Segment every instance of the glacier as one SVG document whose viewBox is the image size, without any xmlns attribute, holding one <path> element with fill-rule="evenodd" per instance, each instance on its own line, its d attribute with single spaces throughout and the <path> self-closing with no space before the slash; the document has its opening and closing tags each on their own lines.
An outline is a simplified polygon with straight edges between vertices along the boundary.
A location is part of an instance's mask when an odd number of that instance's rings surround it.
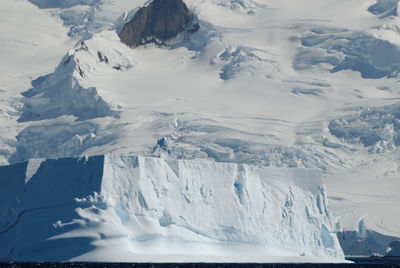
<svg viewBox="0 0 400 268">
<path fill-rule="evenodd" d="M 127 48 L 119 41 L 118 32 L 148 0 L 2 0 L 0 63 L 0 164 L 12 164 L 34 158 L 56 158 L 74 156 L 114 154 L 170 157 L 180 159 L 198 159 L 263 166 L 317 168 L 323 170 L 330 207 L 337 221 L 341 245 L 346 254 L 354 255 L 387 254 L 386 249 L 400 237 L 400 211 L 391 209 L 400 205 L 398 194 L 400 166 L 398 99 L 399 93 L 400 26 L 398 15 L 398 0 L 306 0 L 299 2 L 288 0 L 184 0 L 195 12 L 201 29 L 192 35 L 183 34 L 166 46 L 149 45 L 134 49 Z M 362 217 L 367 237 L 358 236 L 358 224 Z M 36 172 L 31 160 L 29 177 Z"/>
<path fill-rule="evenodd" d="M 286 168 L 272 168 L 230 163 L 218 163 L 206 161 L 180 160 L 107 154 L 97 156 L 53 159 L 35 159 L 0 168 L 0 261 L 139 261 L 163 262 L 178 261 L 255 262 L 284 261 L 344 261 L 344 256 L 336 235 L 335 220 L 328 208 L 322 172 L 316 169 Z"/>
</svg>

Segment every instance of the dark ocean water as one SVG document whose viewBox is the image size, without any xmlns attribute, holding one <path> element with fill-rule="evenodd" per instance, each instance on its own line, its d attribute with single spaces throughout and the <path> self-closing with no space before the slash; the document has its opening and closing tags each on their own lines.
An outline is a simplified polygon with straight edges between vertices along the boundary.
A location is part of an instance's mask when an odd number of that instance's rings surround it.
<svg viewBox="0 0 400 268">
<path fill-rule="evenodd" d="M 266 264 L 248 263 L 84 263 L 76 262 L 72 263 L 68 262 L 60 263 L 19 262 L 0 263 L 0 267 L 11 267 L 15 268 L 24 267 L 51 268 L 49 267 L 71 267 L 82 268 L 86 267 L 91 268 L 121 267 L 126 268 L 130 267 L 139 268 L 265 268 L 272 268 L 295 267 L 299 268 L 306 267 L 322 267 L 320 268 L 330 267 L 400 267 L 400 258 L 347 258 L 356 263 L 346 264 L 324 264 L 314 263 L 310 264 L 306 263 L 270 263 Z"/>
</svg>

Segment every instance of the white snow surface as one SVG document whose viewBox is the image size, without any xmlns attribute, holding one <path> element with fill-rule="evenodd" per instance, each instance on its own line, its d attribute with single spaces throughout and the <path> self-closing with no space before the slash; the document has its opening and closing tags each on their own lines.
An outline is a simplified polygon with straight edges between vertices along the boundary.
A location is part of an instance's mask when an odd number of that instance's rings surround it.
<svg viewBox="0 0 400 268">
<path fill-rule="evenodd" d="M 80 41 L 76 47 L 68 52 L 54 72 L 50 75 L 43 77 L 43 81 L 27 92 L 23 93 L 27 99 L 19 121 L 33 121 L 54 118 L 64 115 L 73 115 L 80 121 L 97 117 L 112 116 L 117 116 L 117 113 L 112 111 L 111 107 L 99 96 L 95 88 L 82 88 L 79 83 L 82 78 L 90 77 L 92 73 L 110 72 L 120 70 L 124 70 L 132 66 L 132 60 L 123 56 L 127 54 L 127 48 L 120 44 L 119 38 L 115 32 L 105 32 L 105 33 L 93 36 L 87 41 Z M 108 39 L 102 37 L 102 35 L 109 35 Z M 112 46 L 111 41 L 117 44 Z"/>
<path fill-rule="evenodd" d="M 115 154 L 134 154 L 179 159 L 201 159 L 264 166 L 314 168 L 322 169 L 325 175 L 330 206 L 342 231 L 357 231 L 359 220 L 363 216 L 363 228 L 387 236 L 400 237 L 400 210 L 392 209 L 400 206 L 399 190 L 400 186 L 400 128 L 399 119 L 400 25 L 397 0 L 267 0 L 186 0 L 187 5 L 196 13 L 201 30 L 191 35 L 184 33 L 164 46 L 148 45 L 132 49 L 120 43 L 116 34 L 139 8 L 149 2 L 144 0 L 2 0 L 0 6 L 2 13 L 0 20 L 0 164 L 15 163 L 33 158 L 55 158 L 69 156 Z"/>
<path fill-rule="evenodd" d="M 327 199 L 321 171 L 312 169 L 259 167 L 240 164 L 190 160 L 169 160 L 158 158 L 109 155 L 100 156 L 38 160 L 34 160 L 0 168 L 0 261 L 109 261 L 152 262 L 189 261 L 216 262 L 323 261 L 341 262 L 344 256 L 336 235 L 335 221 L 327 206 Z"/>
</svg>

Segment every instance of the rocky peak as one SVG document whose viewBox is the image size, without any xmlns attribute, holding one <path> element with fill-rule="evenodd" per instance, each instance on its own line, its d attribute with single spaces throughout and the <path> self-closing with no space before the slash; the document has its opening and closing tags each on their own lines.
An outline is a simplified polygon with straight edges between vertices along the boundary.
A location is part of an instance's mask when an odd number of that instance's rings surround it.
<svg viewBox="0 0 400 268">
<path fill-rule="evenodd" d="M 132 47 L 151 42 L 162 43 L 176 36 L 185 29 L 185 26 L 192 20 L 192 14 L 182 0 L 154 0 L 149 5 L 139 9 L 132 20 L 125 24 L 119 35 L 122 42 L 129 46 L 134 46 Z"/>
</svg>

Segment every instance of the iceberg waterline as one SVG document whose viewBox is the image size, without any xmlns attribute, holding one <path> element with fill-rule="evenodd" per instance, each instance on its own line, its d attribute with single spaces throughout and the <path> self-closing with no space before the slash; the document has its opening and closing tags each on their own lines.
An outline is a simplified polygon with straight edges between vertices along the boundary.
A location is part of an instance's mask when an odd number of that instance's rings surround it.
<svg viewBox="0 0 400 268">
<path fill-rule="evenodd" d="M 0 256 L 0 260 L 27 261 L 158 261 L 184 261 L 190 259 L 205 261 L 266 261 L 273 256 L 286 257 L 301 256 L 343 259 L 344 255 L 336 236 L 335 222 L 328 208 L 322 174 L 319 170 L 312 169 L 259 167 L 240 164 L 187 160 L 172 160 L 135 156 L 121 156 L 108 154 L 98 156 L 41 160 L 33 160 L 0 168 Z"/>
</svg>

